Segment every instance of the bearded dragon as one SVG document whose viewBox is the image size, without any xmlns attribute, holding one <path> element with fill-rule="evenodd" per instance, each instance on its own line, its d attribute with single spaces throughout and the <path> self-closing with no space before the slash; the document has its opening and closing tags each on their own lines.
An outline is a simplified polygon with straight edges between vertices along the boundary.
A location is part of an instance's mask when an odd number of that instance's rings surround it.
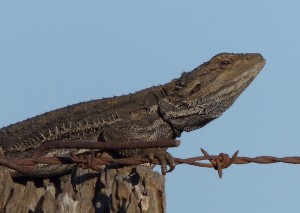
<svg viewBox="0 0 300 213">
<path fill-rule="evenodd" d="M 130 94 L 116 97 L 93 100 L 72 105 L 45 113 L 37 116 L 0 129 L 0 144 L 7 159 L 14 159 L 24 157 L 30 157 L 41 144 L 51 141 L 92 140 L 111 143 L 121 141 L 145 141 L 165 139 L 174 139 L 179 137 L 183 131 L 188 132 L 202 127 L 222 115 L 224 111 L 230 107 L 241 93 L 245 90 L 265 65 L 265 59 L 259 54 L 241 54 L 221 53 L 189 72 L 183 72 L 181 76 L 163 85 L 155 86 Z M 172 170 L 175 164 L 171 155 L 163 148 L 151 148 L 153 149 L 127 150 L 119 152 L 123 155 L 131 157 L 135 156 L 159 159 L 162 166 L 162 173 L 166 174 L 168 164 Z M 66 167 L 56 166 L 37 166 L 31 176 L 52 176 L 66 172 Z M 58 149 L 52 155 L 69 155 L 68 150 L 60 154 Z"/>
</svg>

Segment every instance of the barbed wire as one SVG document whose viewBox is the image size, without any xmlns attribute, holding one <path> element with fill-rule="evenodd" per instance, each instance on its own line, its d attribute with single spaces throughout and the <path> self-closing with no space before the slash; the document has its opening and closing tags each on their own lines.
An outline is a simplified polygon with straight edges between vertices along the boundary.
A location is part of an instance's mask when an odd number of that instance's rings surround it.
<svg viewBox="0 0 300 213">
<path fill-rule="evenodd" d="M 121 165 L 138 165 L 146 163 L 152 163 L 150 164 L 160 165 L 159 159 L 137 158 L 119 158 L 105 157 L 97 155 L 94 150 L 97 149 L 110 150 L 133 149 L 158 148 L 159 147 L 178 147 L 181 141 L 168 139 L 169 140 L 149 141 L 141 141 L 118 143 L 103 143 L 88 141 L 61 141 L 49 142 L 42 144 L 30 158 L 9 159 L 5 158 L 0 158 L 0 165 L 4 166 L 27 175 L 30 175 L 33 171 L 35 165 L 39 163 L 53 165 L 59 165 L 76 164 L 83 168 L 89 168 L 98 171 L 103 171 L 103 165 L 110 165 L 114 164 Z M 221 153 L 218 155 L 210 155 L 203 149 L 201 149 L 203 156 L 199 156 L 185 159 L 177 158 L 173 158 L 177 166 L 178 164 L 184 164 L 207 168 L 213 168 L 218 171 L 219 178 L 222 178 L 223 170 L 234 164 L 247 164 L 251 163 L 262 164 L 283 163 L 294 164 L 300 164 L 300 156 L 290 157 L 285 157 L 261 156 L 250 158 L 252 157 L 239 157 L 237 150 L 231 157 L 227 154 Z M 71 157 L 41 157 L 45 151 L 50 149 L 90 149 L 91 151 L 80 154 L 69 156 Z M 205 163 L 202 161 L 209 161 Z"/>
</svg>

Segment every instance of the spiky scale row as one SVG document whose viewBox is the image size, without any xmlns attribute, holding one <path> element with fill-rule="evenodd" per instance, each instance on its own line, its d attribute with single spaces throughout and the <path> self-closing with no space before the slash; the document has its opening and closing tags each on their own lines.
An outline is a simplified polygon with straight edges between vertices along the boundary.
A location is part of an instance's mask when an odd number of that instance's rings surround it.
<svg viewBox="0 0 300 213">
<path fill-rule="evenodd" d="M 46 136 L 41 133 L 39 134 L 43 137 L 38 139 L 38 140 L 42 140 L 42 144 L 44 142 L 57 140 L 76 139 L 80 138 L 81 139 L 88 139 L 92 137 L 97 137 L 97 134 L 102 127 L 111 124 L 120 120 L 120 116 L 116 113 L 114 113 L 110 116 L 106 117 L 106 119 L 101 118 L 101 117 L 93 119 L 91 122 L 87 119 L 85 118 L 81 121 L 75 123 L 69 122 L 69 124 L 67 127 L 64 122 L 61 126 L 55 126 L 53 130 L 49 129 L 48 131 L 48 135 Z"/>
</svg>

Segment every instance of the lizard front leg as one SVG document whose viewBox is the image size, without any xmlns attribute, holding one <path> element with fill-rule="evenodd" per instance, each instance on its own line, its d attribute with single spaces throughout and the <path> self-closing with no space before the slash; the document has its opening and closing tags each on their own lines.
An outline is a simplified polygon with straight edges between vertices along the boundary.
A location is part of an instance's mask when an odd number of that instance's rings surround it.
<svg viewBox="0 0 300 213">
<path fill-rule="evenodd" d="M 174 134 L 172 130 L 168 124 L 164 122 L 161 118 L 157 117 L 152 117 L 151 119 L 139 120 L 132 120 L 120 121 L 109 126 L 105 128 L 99 137 L 99 141 L 111 142 L 130 141 L 141 141 L 141 143 L 144 141 L 151 141 L 155 140 L 175 138 Z M 168 153 L 166 148 L 150 148 L 148 149 L 140 149 L 122 150 L 118 151 L 118 153 L 127 157 L 146 157 L 152 159 L 157 158 L 161 164 L 162 174 L 165 175 L 166 173 L 172 171 L 175 167 L 175 163 L 172 156 Z M 170 168 L 169 171 L 166 169 L 168 164 Z"/>
</svg>

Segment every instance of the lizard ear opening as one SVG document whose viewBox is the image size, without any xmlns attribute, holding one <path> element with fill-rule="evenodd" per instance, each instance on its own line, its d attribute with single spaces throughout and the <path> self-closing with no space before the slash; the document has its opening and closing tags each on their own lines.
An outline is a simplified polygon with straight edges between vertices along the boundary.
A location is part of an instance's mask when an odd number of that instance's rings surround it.
<svg viewBox="0 0 300 213">
<path fill-rule="evenodd" d="M 190 95 L 192 95 L 197 92 L 201 90 L 200 89 L 202 88 L 202 85 L 201 84 L 197 84 L 190 92 Z"/>
</svg>

